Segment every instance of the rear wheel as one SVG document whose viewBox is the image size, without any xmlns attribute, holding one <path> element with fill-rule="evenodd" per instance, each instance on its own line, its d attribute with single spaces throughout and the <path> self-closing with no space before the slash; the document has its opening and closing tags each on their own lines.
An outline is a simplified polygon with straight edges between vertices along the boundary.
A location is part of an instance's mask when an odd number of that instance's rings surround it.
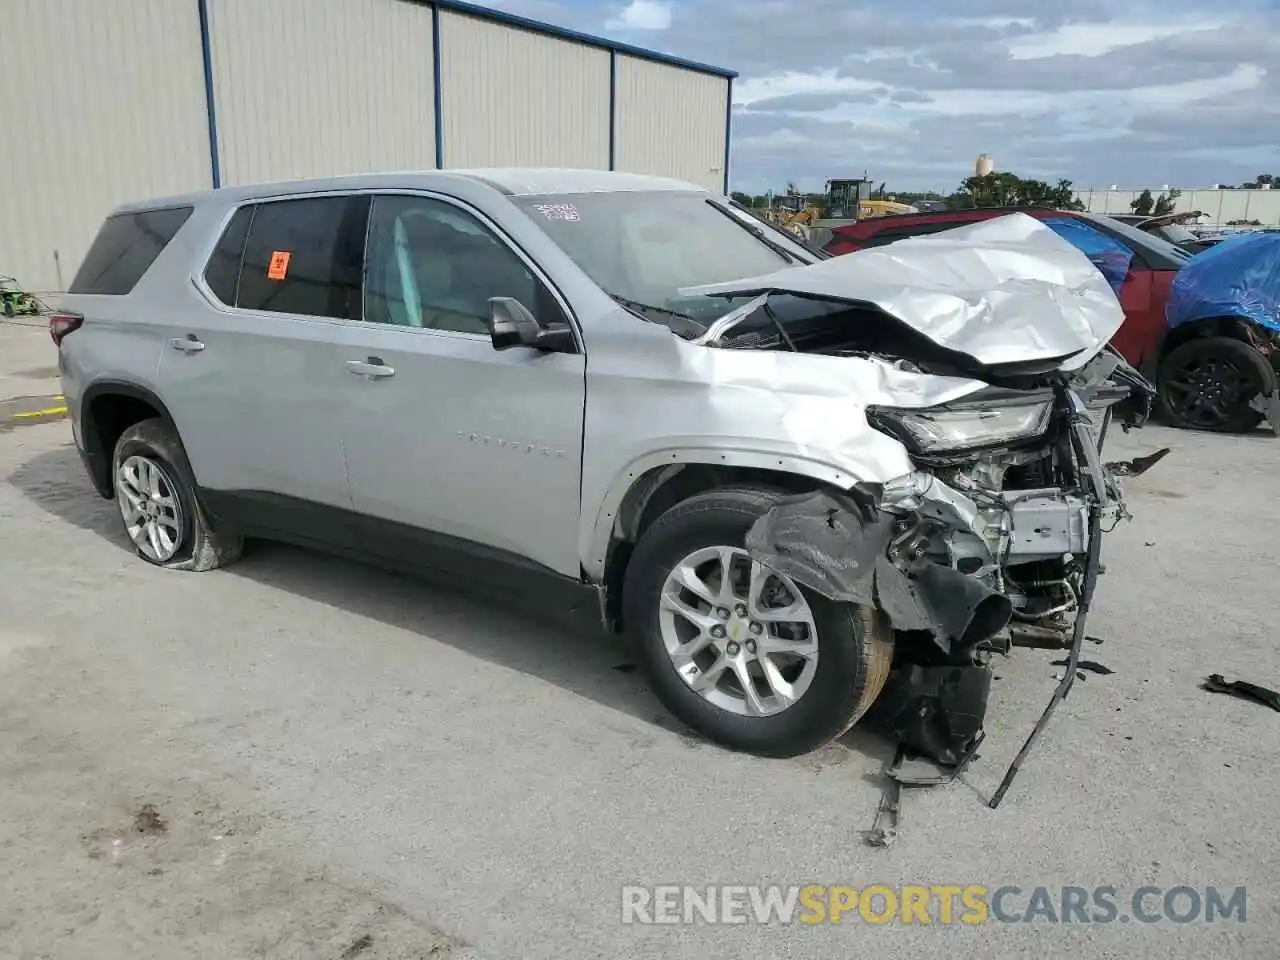
<svg viewBox="0 0 1280 960">
<path fill-rule="evenodd" d="M 115 445 L 112 474 L 115 496 L 126 532 L 139 556 L 155 566 L 204 572 L 238 559 L 243 545 L 240 537 L 223 531 L 214 532 L 195 495 L 196 485 L 183 447 L 175 431 L 159 418 L 142 421 L 126 428 Z"/>
<path fill-rule="evenodd" d="M 754 562 L 742 546 L 748 529 L 784 495 L 768 488 L 742 487 L 700 494 L 668 510 L 644 533 L 630 561 L 624 591 L 625 616 L 636 651 L 660 700 L 680 721 L 724 746 L 766 756 L 793 756 L 812 750 L 848 730 L 867 710 L 885 685 L 892 659 L 893 636 L 886 619 L 870 609 L 832 601 Z"/>
<path fill-rule="evenodd" d="M 1250 403 L 1260 394 L 1269 394 L 1276 389 L 1276 374 L 1264 357 L 1249 344 L 1227 337 L 1211 337 L 1191 340 L 1173 349 L 1161 362 L 1158 380 L 1158 404 L 1163 417 L 1173 425 L 1185 428 L 1228 433 L 1241 433 L 1253 430 L 1263 420 L 1263 414 L 1253 409 Z"/>
</svg>

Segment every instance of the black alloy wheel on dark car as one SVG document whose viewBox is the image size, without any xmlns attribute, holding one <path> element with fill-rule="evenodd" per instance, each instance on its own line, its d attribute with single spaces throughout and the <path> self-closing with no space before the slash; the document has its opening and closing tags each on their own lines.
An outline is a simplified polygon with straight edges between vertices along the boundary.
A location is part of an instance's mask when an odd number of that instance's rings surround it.
<svg viewBox="0 0 1280 960">
<path fill-rule="evenodd" d="M 1272 394 L 1277 385 L 1276 373 L 1264 357 L 1251 345 L 1228 337 L 1207 337 L 1188 341 L 1173 349 L 1161 362 L 1158 380 L 1158 406 L 1165 420 L 1174 426 L 1223 433 L 1246 433 L 1256 428 L 1264 416 L 1252 406 L 1255 397 Z"/>
</svg>

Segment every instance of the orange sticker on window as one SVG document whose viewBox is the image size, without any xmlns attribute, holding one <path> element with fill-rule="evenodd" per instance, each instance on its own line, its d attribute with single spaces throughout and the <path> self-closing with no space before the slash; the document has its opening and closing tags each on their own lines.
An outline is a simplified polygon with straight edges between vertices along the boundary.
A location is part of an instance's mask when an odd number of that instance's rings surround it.
<svg viewBox="0 0 1280 960">
<path fill-rule="evenodd" d="M 274 251 L 271 256 L 267 271 L 268 278 L 272 280 L 282 280 L 286 277 L 291 256 L 291 253 L 287 251 Z"/>
</svg>

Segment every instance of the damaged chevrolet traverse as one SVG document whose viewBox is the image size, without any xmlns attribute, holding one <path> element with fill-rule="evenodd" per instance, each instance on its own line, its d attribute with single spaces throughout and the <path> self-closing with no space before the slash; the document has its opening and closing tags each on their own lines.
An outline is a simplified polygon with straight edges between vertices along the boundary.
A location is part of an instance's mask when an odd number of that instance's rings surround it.
<svg viewBox="0 0 1280 960">
<path fill-rule="evenodd" d="M 722 745 L 768 756 L 798 755 L 839 735 L 876 706 L 901 742 L 952 763 L 980 737 L 993 659 L 1016 643 L 1077 647 L 1097 571 L 1101 533 L 1125 515 L 1118 483 L 1099 455 L 1109 424 L 1140 425 L 1149 410 L 1150 386 L 1106 346 L 1124 317 L 1108 283 L 1081 252 L 1021 214 L 830 260 L 710 192 L 665 178 L 571 170 L 479 170 L 377 175 L 238 187 L 124 207 L 109 217 L 51 326 L 77 446 L 98 492 L 117 501 L 125 532 L 145 562 L 201 572 L 236 560 L 245 536 L 290 540 L 497 587 L 517 610 L 543 600 L 626 632 L 659 697 L 680 720 Z"/>
<path fill-rule="evenodd" d="M 1123 318 L 1106 281 L 1083 256 L 1031 218 L 1015 216 L 881 250 L 815 263 L 802 261 L 762 277 L 682 288 L 686 311 L 700 297 L 733 298 L 735 304 L 689 338 L 707 351 L 686 361 L 719 389 L 724 411 L 717 428 L 764 429 L 788 442 L 787 454 L 835 468 L 830 478 L 750 468 L 726 443 L 728 469 L 674 464 L 662 478 L 673 485 L 682 471 L 705 473 L 708 488 L 669 508 L 639 535 L 626 582 L 625 620 L 661 699 L 676 715 L 717 742 L 769 756 L 802 753 L 847 730 L 873 707 L 900 743 L 945 765 L 959 765 L 981 738 L 994 657 L 1016 645 L 1068 648 L 1100 567 L 1095 541 L 1126 514 L 1118 482 L 1100 458 L 1104 437 L 1114 419 L 1127 429 L 1146 422 L 1153 388 L 1106 344 Z M 681 330 L 670 298 L 661 310 L 624 300 L 636 312 Z"/>
</svg>

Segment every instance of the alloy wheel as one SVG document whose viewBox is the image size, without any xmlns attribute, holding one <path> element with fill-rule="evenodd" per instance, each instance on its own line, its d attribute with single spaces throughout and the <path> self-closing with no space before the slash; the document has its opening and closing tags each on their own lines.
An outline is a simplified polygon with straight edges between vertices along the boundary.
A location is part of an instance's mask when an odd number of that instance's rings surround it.
<svg viewBox="0 0 1280 960">
<path fill-rule="evenodd" d="M 1247 405 L 1251 399 L 1251 383 L 1248 374 L 1230 361 L 1214 358 L 1191 361 L 1168 375 L 1165 385 L 1170 407 L 1186 422 L 1198 427 L 1209 428 L 1220 426 L 1226 422 L 1241 405 Z"/>
<path fill-rule="evenodd" d="M 715 706 L 740 716 L 763 717 L 780 713 L 801 699 L 814 678 L 819 656 L 819 636 L 813 612 L 796 583 L 752 560 L 741 547 L 713 546 L 697 550 L 683 558 L 669 573 L 661 591 L 659 619 L 663 643 L 676 671 L 689 688 Z"/>
<path fill-rule="evenodd" d="M 129 536 L 139 551 L 147 558 L 156 563 L 166 563 L 174 557 L 182 546 L 184 526 L 182 505 L 166 471 L 155 461 L 143 456 L 132 455 L 121 463 L 116 475 L 117 500 Z"/>
</svg>

